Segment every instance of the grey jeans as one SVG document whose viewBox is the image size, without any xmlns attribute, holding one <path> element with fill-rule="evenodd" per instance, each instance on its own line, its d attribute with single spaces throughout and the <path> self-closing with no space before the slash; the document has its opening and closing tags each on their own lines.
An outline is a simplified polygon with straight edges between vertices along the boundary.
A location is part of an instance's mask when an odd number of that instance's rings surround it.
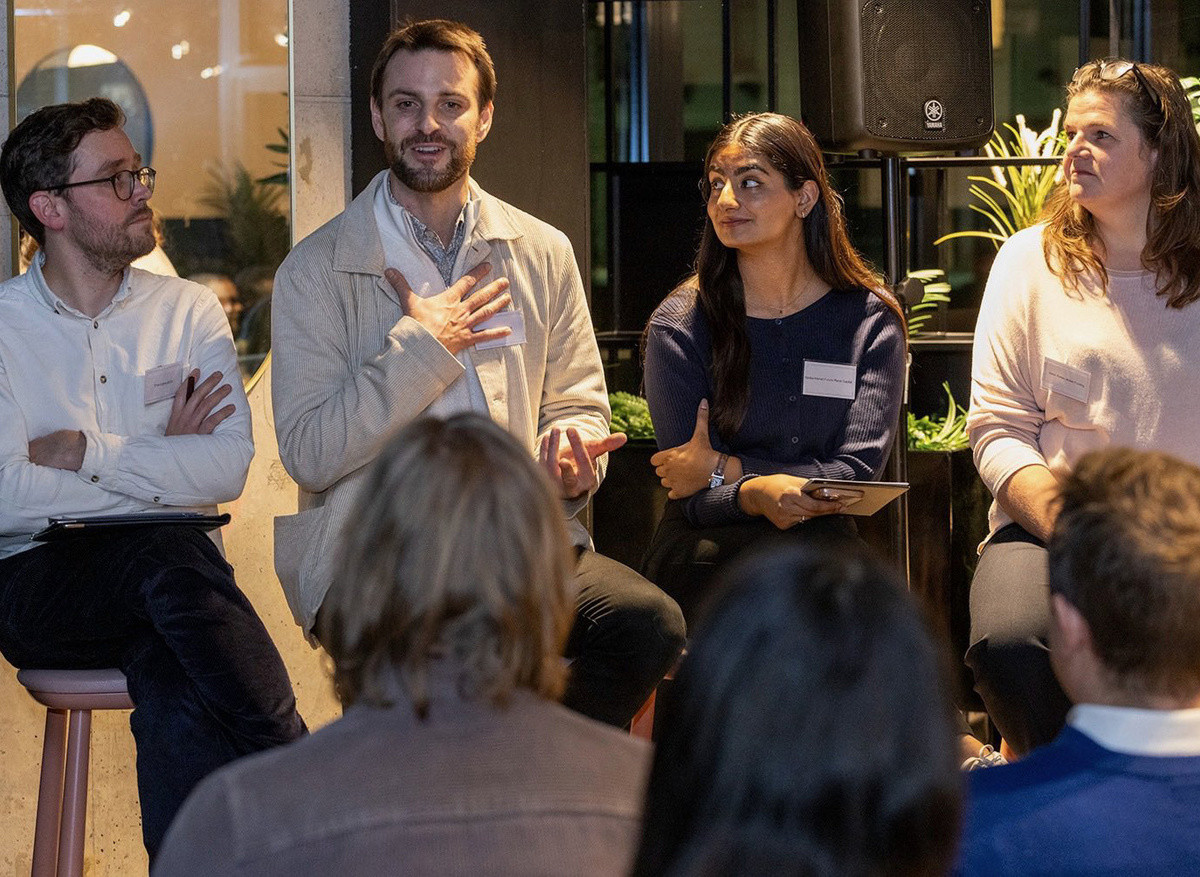
<svg viewBox="0 0 1200 877">
<path fill-rule="evenodd" d="M 999 530 L 982 553 L 970 589 L 971 638 L 965 661 L 974 673 L 975 686 L 1000 734 L 1019 755 L 1052 740 L 1063 727 L 1070 702 L 1052 673 L 1046 636 L 1049 625 L 1049 595 L 1046 545 L 1015 523 Z"/>
</svg>

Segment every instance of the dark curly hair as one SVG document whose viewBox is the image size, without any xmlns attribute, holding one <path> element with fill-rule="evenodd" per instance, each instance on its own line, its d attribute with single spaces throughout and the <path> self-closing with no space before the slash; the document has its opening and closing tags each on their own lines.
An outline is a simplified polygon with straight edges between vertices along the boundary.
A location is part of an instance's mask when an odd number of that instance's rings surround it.
<svg viewBox="0 0 1200 877">
<path fill-rule="evenodd" d="M 81 102 L 50 105 L 34 111 L 13 129 L 0 151 L 0 184 L 10 210 L 25 231 L 41 245 L 45 245 L 45 229 L 29 207 L 29 198 L 34 192 L 52 189 L 67 182 L 73 168 L 73 155 L 83 138 L 94 131 L 106 131 L 123 126 L 125 117 L 118 105 L 109 99 L 96 97 Z"/>
</svg>

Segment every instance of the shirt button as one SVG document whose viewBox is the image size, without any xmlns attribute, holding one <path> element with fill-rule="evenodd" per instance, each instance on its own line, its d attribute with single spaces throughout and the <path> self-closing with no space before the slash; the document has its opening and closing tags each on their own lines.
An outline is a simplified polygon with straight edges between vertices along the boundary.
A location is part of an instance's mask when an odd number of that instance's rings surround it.
<svg viewBox="0 0 1200 877">
<path fill-rule="evenodd" d="M 791 402 L 795 402 L 797 398 L 795 395 L 790 395 L 788 398 L 790 403 Z"/>
<path fill-rule="evenodd" d="M 784 357 L 781 361 L 784 365 L 788 364 L 790 362 L 790 358 Z"/>
<path fill-rule="evenodd" d="M 98 321 L 94 321 L 93 323 L 93 327 L 98 329 Z"/>
<path fill-rule="evenodd" d="M 775 322 L 776 325 L 780 325 L 782 324 L 782 320 L 780 319 L 776 319 Z"/>
<path fill-rule="evenodd" d="M 790 441 L 794 444 L 797 444 L 799 440 L 797 436 L 792 436 Z"/>
<path fill-rule="evenodd" d="M 107 379 L 105 375 L 101 375 L 100 378 L 100 383 L 104 385 L 107 381 Z"/>
<path fill-rule="evenodd" d="M 153 502 L 158 503 L 159 503 L 161 499 L 159 496 L 155 496 L 154 498 L 153 496 Z"/>
<path fill-rule="evenodd" d="M 90 482 L 96 483 L 99 481 L 99 477 L 97 475 L 93 475 L 90 480 L 92 481 Z"/>
</svg>

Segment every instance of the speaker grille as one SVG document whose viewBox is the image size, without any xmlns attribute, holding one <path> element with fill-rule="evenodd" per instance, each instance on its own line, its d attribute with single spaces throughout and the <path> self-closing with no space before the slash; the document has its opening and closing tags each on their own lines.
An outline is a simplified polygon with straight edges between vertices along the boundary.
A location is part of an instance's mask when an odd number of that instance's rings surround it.
<svg viewBox="0 0 1200 877">
<path fill-rule="evenodd" d="M 986 137 L 992 128 L 990 41 L 990 8 L 985 0 L 950 0 L 944 3 L 927 0 L 871 0 L 860 7 L 864 96 L 864 128 L 879 139 L 932 143 Z"/>
</svg>

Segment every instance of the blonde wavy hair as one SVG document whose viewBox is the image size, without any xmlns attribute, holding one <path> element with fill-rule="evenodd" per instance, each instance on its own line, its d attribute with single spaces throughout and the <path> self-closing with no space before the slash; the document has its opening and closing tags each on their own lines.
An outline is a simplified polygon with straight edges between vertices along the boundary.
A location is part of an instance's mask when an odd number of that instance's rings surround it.
<svg viewBox="0 0 1200 877">
<path fill-rule="evenodd" d="M 1147 242 L 1141 254 L 1142 265 L 1159 276 L 1159 295 L 1165 297 L 1168 308 L 1181 308 L 1200 298 L 1200 169 L 1200 142 L 1186 95 L 1177 76 L 1167 67 L 1109 59 L 1089 62 L 1077 71 L 1067 89 L 1068 102 L 1079 94 L 1094 92 L 1119 96 L 1124 110 L 1139 129 L 1146 148 L 1158 150 L 1151 185 L 1151 207 L 1147 222 Z M 1085 276 L 1097 277 L 1107 291 L 1108 274 L 1096 251 L 1096 222 L 1090 213 L 1069 197 L 1069 181 L 1064 178 L 1049 197 L 1042 218 L 1047 224 L 1042 243 L 1047 264 L 1068 289 L 1077 289 Z M 1126 74 L 1105 78 L 1104 71 L 1131 64 Z"/>
<path fill-rule="evenodd" d="M 387 442 L 372 465 L 364 506 L 345 534 L 340 574 L 326 597 L 318 623 L 318 635 L 334 661 L 334 685 L 342 704 L 391 705 L 387 682 L 398 677 L 420 718 L 427 714 L 430 701 L 429 672 L 432 660 L 446 660 L 455 670 L 461 695 L 503 706 L 516 688 L 527 688 L 550 699 L 559 697 L 566 679 L 561 653 L 573 616 L 568 543 L 560 504 L 528 451 L 492 421 L 470 413 L 441 420 L 425 418 L 408 425 Z"/>
</svg>

